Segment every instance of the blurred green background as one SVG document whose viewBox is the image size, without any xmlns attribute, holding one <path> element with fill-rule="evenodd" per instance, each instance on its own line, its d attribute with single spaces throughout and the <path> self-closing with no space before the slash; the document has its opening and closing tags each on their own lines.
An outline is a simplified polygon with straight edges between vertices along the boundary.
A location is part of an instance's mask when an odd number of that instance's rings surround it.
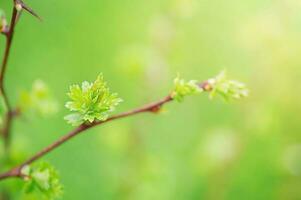
<svg viewBox="0 0 301 200">
<path fill-rule="evenodd" d="M 149 200 L 238 199 L 277 199 L 294 200 L 301 199 L 301 105 L 300 101 L 301 93 L 301 0 L 230 0 L 226 1 L 214 0 L 104 0 L 72 1 L 50 0 L 26 0 L 42 16 L 43 23 L 24 13 L 18 25 L 7 72 L 7 86 L 11 101 L 17 103 L 18 92 L 23 89 L 29 89 L 36 78 L 44 80 L 50 87 L 54 96 L 58 99 L 60 109 L 58 114 L 49 118 L 19 119 L 13 124 L 13 148 L 29 156 L 65 133 L 72 128 L 62 118 L 68 113 L 64 106 L 69 85 L 87 80 L 93 81 L 101 71 L 113 91 L 117 91 L 124 100 L 117 113 L 160 98 L 171 90 L 173 79 L 179 71 L 184 78 L 203 80 L 213 76 L 223 69 L 227 70 L 230 77 L 246 82 L 251 91 L 249 99 L 229 104 L 217 100 L 209 101 L 207 95 L 186 99 L 183 104 L 174 103 L 167 105 L 163 114 L 157 116 L 146 114 L 113 122 L 86 132 L 45 157 L 60 171 L 61 179 L 65 187 L 64 200 L 101 199 Z M 0 0 L 0 6 L 10 16 L 11 0 Z M 4 39 L 0 38 L 0 54 L 4 47 Z M 0 182 L 0 188 L 6 184 L 17 180 Z M 14 199 L 25 199 L 16 193 Z"/>
</svg>

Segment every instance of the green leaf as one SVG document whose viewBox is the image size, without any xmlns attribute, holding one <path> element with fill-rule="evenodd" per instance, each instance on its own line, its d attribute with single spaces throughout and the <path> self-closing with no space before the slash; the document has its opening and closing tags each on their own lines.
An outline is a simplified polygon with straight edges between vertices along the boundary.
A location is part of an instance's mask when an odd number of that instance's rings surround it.
<svg viewBox="0 0 301 200">
<path fill-rule="evenodd" d="M 28 165 L 24 165 L 26 166 L 22 167 L 21 172 L 21 174 L 27 176 L 28 177 L 30 175 L 31 171 L 31 167 Z"/>
<path fill-rule="evenodd" d="M 21 110 L 21 112 L 31 111 L 32 112 L 44 116 L 50 115 L 56 113 L 58 109 L 58 107 L 57 103 L 52 96 L 49 89 L 46 84 L 42 81 L 40 80 L 36 80 L 33 84 L 32 89 L 29 91 L 22 91 L 20 95 L 19 102 L 19 107 Z"/>
<path fill-rule="evenodd" d="M 183 101 L 184 97 L 187 96 L 203 92 L 203 89 L 199 87 L 196 80 L 192 80 L 188 81 L 188 82 L 183 79 L 181 79 L 178 75 L 177 78 L 174 79 L 174 89 L 171 95 L 173 99 L 177 100 L 179 102 Z"/>
<path fill-rule="evenodd" d="M 218 95 L 222 97 L 224 100 L 229 101 L 233 99 L 240 99 L 248 96 L 249 92 L 245 85 L 245 84 L 235 80 L 231 80 L 227 79 L 227 77 L 225 71 L 223 71 L 214 78 L 208 80 L 208 83 L 212 89 L 210 92 L 210 98 L 213 98 Z"/>
<path fill-rule="evenodd" d="M 184 79 L 179 78 L 179 75 L 174 81 L 174 89 L 171 95 L 171 97 L 179 102 L 183 101 L 184 97 L 190 95 L 196 94 L 201 92 L 206 91 L 210 92 L 209 97 L 212 98 L 218 95 L 225 99 L 227 101 L 229 101 L 233 99 L 240 99 L 248 96 L 249 91 L 248 90 L 244 84 L 240 82 L 235 80 L 228 80 L 224 71 L 221 72 L 221 73 L 205 82 L 207 84 L 202 89 L 200 85 L 196 80 L 185 81 Z"/>
<path fill-rule="evenodd" d="M 34 164 L 31 166 L 28 165 L 23 167 L 21 171 L 22 175 L 26 178 L 24 178 L 25 183 L 24 188 L 25 192 L 30 193 L 35 192 L 33 191 L 38 191 L 40 192 L 49 199 L 54 199 L 60 197 L 62 194 L 63 188 L 61 184 L 60 183 L 58 173 L 49 163 L 44 162 L 40 162 L 36 164 Z"/>
<path fill-rule="evenodd" d="M 66 116 L 65 119 L 71 124 L 75 126 L 83 123 L 88 122 L 92 123 L 96 120 L 103 121 L 107 119 L 110 112 L 114 111 L 117 105 L 122 101 L 116 93 L 111 93 L 106 83 L 103 78 L 102 74 L 100 74 L 95 81 L 91 83 L 84 81 L 81 86 L 79 85 L 74 85 L 70 86 L 70 90 L 68 95 L 72 101 L 67 102 L 65 106 L 74 113 Z"/>
</svg>

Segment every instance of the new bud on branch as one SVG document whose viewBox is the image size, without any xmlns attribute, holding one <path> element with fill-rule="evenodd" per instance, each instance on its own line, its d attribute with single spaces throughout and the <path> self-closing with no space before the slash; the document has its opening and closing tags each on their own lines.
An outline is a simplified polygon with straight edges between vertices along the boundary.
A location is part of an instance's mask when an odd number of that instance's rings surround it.
<svg viewBox="0 0 301 200">
<path fill-rule="evenodd" d="M 219 95 L 227 101 L 229 101 L 233 99 L 240 99 L 248 96 L 249 92 L 249 91 L 244 83 L 234 80 L 227 79 L 226 73 L 227 72 L 223 71 L 214 78 L 208 80 L 209 85 L 211 85 L 212 89 L 210 93 L 210 98 L 214 98 L 217 95 Z"/>
<path fill-rule="evenodd" d="M 5 15 L 5 14 L 1 9 L 0 12 L 0 33 L 2 33 L 6 32 L 7 25 L 7 21 Z"/>
<path fill-rule="evenodd" d="M 224 100 L 229 101 L 233 99 L 240 99 L 244 97 L 247 97 L 249 92 L 245 85 L 245 84 L 235 80 L 231 80 L 227 79 L 226 74 L 223 70 L 222 72 L 215 77 L 209 79 L 203 83 L 195 80 L 186 81 L 178 76 L 174 81 L 174 89 L 172 93 L 171 92 L 171 97 L 179 102 L 183 101 L 184 97 L 189 95 L 198 94 L 206 91 L 210 93 L 209 96 L 211 99 L 217 95 L 221 96 Z"/>
<path fill-rule="evenodd" d="M 66 107 L 73 113 L 64 118 L 71 124 L 75 126 L 87 122 L 91 123 L 97 120 L 102 121 L 106 120 L 111 112 L 115 110 L 115 108 L 118 104 L 122 102 L 122 99 L 118 97 L 117 93 L 111 93 L 109 88 L 108 88 L 107 84 L 104 80 L 102 74 L 100 74 L 95 81 L 91 83 L 84 81 L 81 86 L 75 85 L 70 86 L 70 91 L 68 94 L 69 98 L 72 100 L 66 103 Z"/>
</svg>

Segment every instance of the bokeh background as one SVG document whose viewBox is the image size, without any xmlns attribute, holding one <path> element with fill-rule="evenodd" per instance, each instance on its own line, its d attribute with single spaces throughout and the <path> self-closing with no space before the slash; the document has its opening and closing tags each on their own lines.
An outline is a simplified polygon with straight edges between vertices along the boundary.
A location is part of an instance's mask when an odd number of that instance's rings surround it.
<svg viewBox="0 0 301 200">
<path fill-rule="evenodd" d="M 29 156 L 65 133 L 72 128 L 62 119 L 68 112 L 64 107 L 68 85 L 86 80 L 94 80 L 98 73 L 103 73 L 113 91 L 117 91 L 124 100 L 117 113 L 160 98 L 171 90 L 173 79 L 178 72 L 187 79 L 205 80 L 226 68 L 230 77 L 246 82 L 251 92 L 249 99 L 228 104 L 218 99 L 210 101 L 206 95 L 185 99 L 184 103 L 173 103 L 166 106 L 164 112 L 158 116 L 146 114 L 113 122 L 86 132 L 45 157 L 58 169 L 65 188 L 64 200 L 100 199 L 149 200 L 238 199 L 277 199 L 294 200 L 301 199 L 301 99 L 301 0 L 230 0 L 226 1 L 216 0 L 104 0 L 72 1 L 50 0 L 26 0 L 42 17 L 42 23 L 25 13 L 18 24 L 7 74 L 7 85 L 11 101 L 17 103 L 18 92 L 23 89 L 29 89 L 36 78 L 44 80 L 50 87 L 59 104 L 59 114 L 47 118 L 19 119 L 14 123 L 13 136 L 15 150 Z M 10 14 L 11 1 L 0 0 L 0 7 Z M 25 199 L 17 191 L 12 199 Z M 0 182 L 0 188 L 13 181 Z M 1 37 L 0 50 L 2 54 L 4 41 Z"/>
</svg>

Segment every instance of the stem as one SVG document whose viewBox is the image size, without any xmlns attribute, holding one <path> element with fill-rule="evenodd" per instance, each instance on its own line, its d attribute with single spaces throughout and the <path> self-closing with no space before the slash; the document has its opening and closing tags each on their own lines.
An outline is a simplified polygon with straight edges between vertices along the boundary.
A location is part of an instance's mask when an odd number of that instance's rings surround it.
<svg viewBox="0 0 301 200">
<path fill-rule="evenodd" d="M 13 1 L 13 7 L 11 20 L 10 22 L 10 26 L 5 27 L 5 31 L 3 33 L 5 37 L 6 40 L 4 53 L 3 58 L 1 65 L 0 80 L 0 91 L 3 96 L 4 103 L 6 107 L 7 110 L 5 114 L 5 118 L 2 131 L 2 135 L 4 142 L 4 149 L 7 156 L 9 153 L 10 139 L 10 135 L 12 123 L 13 118 L 16 116 L 14 110 L 12 110 L 9 100 L 9 99 L 4 86 L 4 82 L 5 74 L 12 44 L 14 33 L 15 28 L 19 14 L 18 9 L 17 11 L 15 1 Z M 10 200 L 10 195 L 4 191 L 2 194 L 2 198 L 6 200 Z M 2 174 L 0 178 L 7 176 L 8 174 Z M 14 173 L 13 171 L 9 174 L 12 178 Z"/>
<path fill-rule="evenodd" d="M 133 115 L 144 112 L 154 112 L 159 109 L 162 105 L 172 100 L 171 96 L 170 95 L 157 102 L 144 106 L 140 108 L 136 109 L 116 115 L 111 117 L 104 121 L 100 121 L 93 123 L 86 125 L 88 124 L 83 124 L 73 130 L 53 143 L 42 150 L 23 163 L 21 166 L 22 167 L 31 163 L 47 154 L 61 145 L 80 133 L 81 133 L 86 130 L 101 124 L 114 120 L 121 118 L 127 117 Z"/>
<path fill-rule="evenodd" d="M 18 16 L 18 12 L 14 5 L 11 19 L 10 26 L 8 30 L 5 35 L 6 37 L 6 42 L 4 54 L 1 67 L 0 80 L 0 90 L 3 96 L 5 107 L 6 105 L 7 110 L 6 114 L 6 118 L 4 122 L 3 130 L 2 131 L 5 147 L 6 151 L 9 147 L 10 139 L 10 131 L 12 123 L 12 120 L 14 116 L 12 113 L 13 113 L 7 94 L 4 85 L 4 79 L 8 61 L 12 44 L 16 22 L 16 20 Z"/>
<path fill-rule="evenodd" d="M 17 177 L 22 178 L 23 175 L 22 175 L 21 171 L 23 167 L 37 160 L 42 157 L 51 152 L 74 137 L 87 130 L 96 126 L 115 120 L 132 116 L 137 114 L 150 112 L 151 113 L 157 113 L 163 105 L 172 101 L 173 101 L 173 99 L 171 95 L 169 95 L 164 98 L 160 100 L 132 110 L 122 113 L 113 116 L 104 121 L 99 121 L 89 124 L 83 124 L 73 130 L 50 145 L 46 147 L 21 164 L 14 168 L 2 174 L 0 174 L 0 180 L 3 180 L 8 178 Z M 206 91 L 210 91 L 210 88 L 208 88 L 208 84 L 206 81 L 200 84 L 198 86 Z"/>
</svg>

